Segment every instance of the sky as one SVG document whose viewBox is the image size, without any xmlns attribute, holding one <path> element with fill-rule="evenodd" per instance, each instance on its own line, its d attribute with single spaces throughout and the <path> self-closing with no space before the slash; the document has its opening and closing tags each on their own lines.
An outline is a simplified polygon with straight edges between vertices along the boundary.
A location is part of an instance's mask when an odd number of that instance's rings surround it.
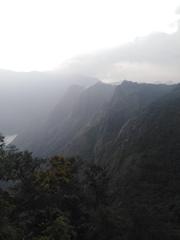
<svg viewBox="0 0 180 240">
<path fill-rule="evenodd" d="M 18 71 L 43 71 L 55 69 L 76 56 L 81 55 L 94 53 L 106 49 L 112 49 L 127 43 L 132 42 L 139 37 L 145 36 L 155 32 L 163 32 L 167 34 L 172 34 L 177 31 L 177 22 L 178 16 L 175 11 L 180 3 L 179 0 L 84 0 L 0 0 L 0 69 L 8 69 Z"/>
</svg>

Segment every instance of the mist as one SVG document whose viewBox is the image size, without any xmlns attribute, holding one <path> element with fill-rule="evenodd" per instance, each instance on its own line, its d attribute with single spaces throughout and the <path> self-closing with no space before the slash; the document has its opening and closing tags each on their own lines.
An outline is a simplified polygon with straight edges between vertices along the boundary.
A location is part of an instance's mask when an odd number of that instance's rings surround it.
<svg viewBox="0 0 180 240">
<path fill-rule="evenodd" d="M 75 84 L 80 85 L 86 87 L 93 84 L 97 82 L 98 80 L 92 77 L 81 76 L 76 74 L 77 75 L 64 75 L 57 72 L 15 72 L 11 71 L 1 70 L 0 73 L 0 110 L 1 114 L 0 119 L 0 132 L 5 135 L 9 135 L 18 134 L 28 129 L 34 128 L 38 128 L 48 117 L 48 116 L 58 103 L 61 99 L 63 95 L 70 86 Z"/>
</svg>

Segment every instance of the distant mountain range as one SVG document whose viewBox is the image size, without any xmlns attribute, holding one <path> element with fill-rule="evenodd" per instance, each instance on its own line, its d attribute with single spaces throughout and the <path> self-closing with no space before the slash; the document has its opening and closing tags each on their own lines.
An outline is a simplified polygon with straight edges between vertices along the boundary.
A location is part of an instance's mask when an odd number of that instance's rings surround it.
<svg viewBox="0 0 180 240">
<path fill-rule="evenodd" d="M 0 70 L 0 110 L 1 114 L 0 121 L 0 132 L 4 135 L 10 135 L 19 134 L 23 132 L 24 130 L 41 126 L 51 112 L 54 108 L 65 92 L 71 85 L 75 84 L 79 84 L 84 87 L 87 87 L 94 84 L 99 81 L 96 78 L 78 75 L 64 75 L 54 71 L 50 72 L 16 72 L 10 71 Z"/>
<path fill-rule="evenodd" d="M 119 154 L 118 150 L 121 144 L 125 144 L 125 139 L 120 138 L 122 133 L 126 127 L 134 119 L 143 115 L 152 104 L 159 101 L 172 92 L 176 85 L 168 85 L 142 84 L 125 81 L 118 86 L 101 83 L 100 82 L 90 87 L 85 89 L 79 86 L 73 86 L 68 89 L 59 103 L 52 112 L 46 122 L 40 127 L 33 130 L 31 129 L 19 135 L 14 142 L 18 147 L 32 151 L 36 155 L 46 157 L 56 154 L 75 155 L 79 156 L 88 161 L 93 161 L 108 166 L 110 159 Z"/>
</svg>

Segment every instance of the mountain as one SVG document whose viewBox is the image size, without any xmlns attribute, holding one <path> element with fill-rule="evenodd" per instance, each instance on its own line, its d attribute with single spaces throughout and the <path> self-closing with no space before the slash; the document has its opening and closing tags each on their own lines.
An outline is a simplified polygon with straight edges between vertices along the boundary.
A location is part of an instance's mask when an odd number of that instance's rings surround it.
<svg viewBox="0 0 180 240">
<path fill-rule="evenodd" d="M 22 134 L 17 137 L 14 143 L 19 147 L 25 149 L 31 150 L 35 155 L 42 156 L 48 156 L 56 154 L 62 153 L 66 154 L 66 149 L 71 149 L 67 146 L 71 145 L 71 142 L 88 129 L 92 125 L 98 120 L 98 116 L 104 108 L 109 101 L 113 94 L 115 86 L 110 85 L 102 83 L 98 83 L 84 90 L 79 86 L 73 86 L 68 89 L 66 93 L 48 119 L 44 125 L 40 128 L 33 131 L 26 132 Z"/>
<path fill-rule="evenodd" d="M 114 158 L 118 164 L 121 165 L 120 159 L 123 159 L 123 162 L 132 166 L 133 164 L 124 159 L 130 159 L 139 154 L 146 155 L 151 159 L 158 158 L 171 159 L 178 156 L 180 152 L 179 151 L 179 133 L 180 101 L 180 86 L 178 85 L 173 88 L 169 93 L 154 101 L 143 111 L 137 116 L 129 120 L 125 126 L 121 130 L 114 144 L 114 149 L 116 149 L 114 153 Z M 118 166 L 114 163 L 114 169 L 118 169 Z M 157 163 L 159 161 L 153 160 Z M 119 169 L 122 167 L 119 165 Z"/>
<path fill-rule="evenodd" d="M 84 128 L 78 135 L 74 136 L 68 144 L 63 150 L 63 154 L 75 154 L 89 161 L 94 161 L 99 164 L 104 165 L 108 164 L 114 150 L 115 143 L 120 131 L 127 122 L 132 118 L 136 116 L 142 112 L 150 103 L 164 95 L 169 92 L 172 87 L 165 85 L 141 84 L 134 83 L 132 82 L 124 81 L 121 85 L 117 86 L 112 96 L 101 111 L 98 112 L 95 119 L 90 123 L 88 127 Z M 81 103 L 85 106 L 85 101 Z"/>
<path fill-rule="evenodd" d="M 114 93 L 98 123 L 91 128 L 84 134 L 84 138 L 88 139 L 88 136 L 95 132 L 96 136 L 93 141 L 94 145 L 92 151 L 95 154 L 92 156 L 96 163 L 104 165 L 108 164 L 109 161 L 114 150 L 114 145 L 117 138 L 121 130 L 127 123 L 131 119 L 139 114 L 151 103 L 162 96 L 169 92 L 172 86 L 163 85 L 145 84 L 140 84 L 127 81 L 124 81 L 121 85 L 117 86 Z M 85 148 L 84 144 L 81 148 Z M 83 155 L 84 159 L 87 156 Z M 77 145 L 77 138 L 75 141 Z"/>
<path fill-rule="evenodd" d="M 118 213 L 118 217 L 115 221 L 122 230 L 123 234 L 119 236 L 126 240 L 176 240 L 180 239 L 180 232 L 179 228 L 180 216 L 180 143 L 180 85 L 165 85 L 141 84 L 126 81 L 118 86 L 113 86 L 101 83 L 96 84 L 88 88 L 84 89 L 78 86 L 74 86 L 69 89 L 44 126 L 43 125 L 40 132 L 35 132 L 31 142 L 31 150 L 35 150 L 35 155 L 46 156 L 62 153 L 66 155 L 71 154 L 79 155 L 86 162 L 95 162 L 103 167 L 108 174 L 111 196 L 109 200 L 112 209 L 115 208 Z M 23 137 L 19 143 L 23 144 Z M 118 219 L 122 224 L 119 225 Z M 97 189 L 93 182 L 96 191 Z"/>
<path fill-rule="evenodd" d="M 118 186 L 116 192 L 120 199 L 122 207 L 127 208 L 134 224 L 134 230 L 132 231 L 133 239 L 179 239 L 180 235 L 179 226 L 179 214 L 180 192 L 179 188 L 180 182 L 180 107 L 180 86 L 176 86 L 171 92 L 153 102 L 138 116 L 132 119 L 124 126 L 115 142 L 110 165 L 109 163 L 114 180 Z"/>
<path fill-rule="evenodd" d="M 110 85 L 110 84 L 98 83 L 84 90 L 77 86 L 71 87 L 66 93 L 54 110 L 45 124 L 40 128 L 22 134 L 16 139 L 14 143 L 21 148 L 31 150 L 36 156 L 48 156 L 56 154 L 73 155 L 77 155 L 88 161 L 94 161 L 99 164 L 107 165 L 114 151 L 115 142 L 122 128 L 126 125 L 129 120 L 138 115 L 148 106 L 157 99 L 168 93 L 173 87 L 165 85 L 141 84 L 125 81 L 121 85 L 115 86 Z"/>
<path fill-rule="evenodd" d="M 90 77 L 77 75 L 72 76 L 70 75 L 63 75 L 58 72 L 53 71 L 51 72 L 16 72 L 10 71 L 0 70 L 0 110 L 1 114 L 0 123 L 0 130 L 2 134 L 6 135 L 10 135 L 19 134 L 26 130 L 30 128 L 39 128 L 47 118 L 56 105 L 60 100 L 65 92 L 70 86 L 74 84 L 78 84 L 85 87 L 95 84 L 98 80 Z"/>
<path fill-rule="evenodd" d="M 179 123 L 180 119 L 180 85 L 173 89 L 170 93 L 153 102 L 148 108 L 139 115 L 129 121 L 120 132 L 115 144 L 114 161 L 110 163 L 114 166 L 114 170 L 122 171 L 125 176 L 129 169 L 136 168 L 138 174 L 145 170 L 153 176 L 155 181 L 160 177 L 162 181 L 169 181 L 168 176 L 170 174 L 178 175 L 180 164 L 179 166 L 180 147 L 180 127 Z M 148 178 L 149 176 L 144 173 L 144 177 Z M 125 167 L 127 171 L 124 171 Z"/>
</svg>

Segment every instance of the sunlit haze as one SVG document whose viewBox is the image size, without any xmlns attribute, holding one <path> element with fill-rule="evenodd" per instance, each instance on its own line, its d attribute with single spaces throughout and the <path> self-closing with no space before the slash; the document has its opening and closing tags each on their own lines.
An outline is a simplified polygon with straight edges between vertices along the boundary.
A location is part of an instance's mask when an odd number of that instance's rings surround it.
<svg viewBox="0 0 180 240">
<path fill-rule="evenodd" d="M 170 32 L 176 30 L 176 22 L 177 16 L 175 12 L 180 0 L 125 0 L 58 0 L 0 0 L 0 69 L 7 69 L 19 71 L 44 70 L 49 70 L 55 68 L 68 59 L 80 54 L 93 52 L 101 49 L 112 48 L 133 40 L 137 37 L 146 35 L 156 31 Z"/>
</svg>

